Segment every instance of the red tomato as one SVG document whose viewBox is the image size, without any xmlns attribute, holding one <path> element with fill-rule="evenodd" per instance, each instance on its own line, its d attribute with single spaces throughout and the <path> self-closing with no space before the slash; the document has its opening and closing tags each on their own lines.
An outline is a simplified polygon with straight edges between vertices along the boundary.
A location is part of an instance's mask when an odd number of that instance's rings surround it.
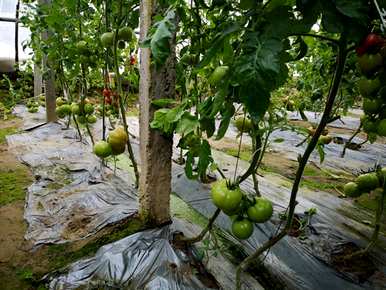
<svg viewBox="0 0 386 290">
<path fill-rule="evenodd" d="M 104 88 L 103 92 L 103 96 L 106 97 L 110 97 L 111 95 L 111 90 L 107 89 L 109 88 Z"/>
<path fill-rule="evenodd" d="M 360 46 L 356 48 L 356 52 L 358 56 L 361 56 L 366 53 L 366 49 L 362 46 Z"/>
<path fill-rule="evenodd" d="M 106 104 L 110 104 L 111 106 L 112 100 L 110 96 L 105 96 L 105 102 Z"/>
<path fill-rule="evenodd" d="M 371 34 L 368 34 L 363 44 L 363 46 L 367 49 L 375 47 L 380 46 L 384 43 L 384 39 L 380 36 L 374 33 L 369 33 Z"/>
<path fill-rule="evenodd" d="M 130 65 L 134 65 L 136 62 L 136 57 L 133 55 L 131 55 L 130 58 Z"/>
</svg>

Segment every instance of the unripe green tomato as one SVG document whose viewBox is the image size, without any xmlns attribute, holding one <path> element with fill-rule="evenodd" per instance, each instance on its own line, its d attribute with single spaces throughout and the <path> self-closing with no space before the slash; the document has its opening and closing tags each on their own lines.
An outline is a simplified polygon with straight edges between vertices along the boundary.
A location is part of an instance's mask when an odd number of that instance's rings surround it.
<svg viewBox="0 0 386 290">
<path fill-rule="evenodd" d="M 91 124 L 93 124 L 97 122 L 97 117 L 94 115 L 91 115 L 87 116 L 87 122 Z"/>
<path fill-rule="evenodd" d="M 363 101 L 363 107 L 362 105 L 363 111 L 367 114 L 377 114 L 381 108 L 381 104 L 379 99 L 372 99 L 364 98 Z"/>
<path fill-rule="evenodd" d="M 105 158 L 111 155 L 112 153 L 112 149 L 109 143 L 105 141 L 100 141 L 96 142 L 93 148 L 93 152 L 99 157 L 101 158 Z"/>
<path fill-rule="evenodd" d="M 365 193 L 370 191 L 378 187 L 379 185 L 379 181 L 376 173 L 365 173 L 367 174 L 362 174 L 357 177 L 355 181 L 355 182 L 358 186 L 358 188 L 361 193 Z"/>
<path fill-rule="evenodd" d="M 249 220 L 244 218 L 245 219 L 235 219 L 232 224 L 232 232 L 235 237 L 239 239 L 247 239 L 252 235 L 253 231 L 254 230 L 253 225 Z"/>
<path fill-rule="evenodd" d="M 383 63 L 383 59 L 380 53 L 372 54 L 367 54 L 367 53 L 358 58 L 358 64 L 361 71 L 365 74 L 369 74 L 375 71 L 380 67 L 381 67 Z"/>
<path fill-rule="evenodd" d="M 72 114 L 77 115 L 81 114 L 80 113 L 80 108 L 78 104 L 74 103 L 73 104 L 72 102 L 71 107 Z"/>
<path fill-rule="evenodd" d="M 363 78 L 358 81 L 358 85 L 360 94 L 364 97 L 370 97 L 376 94 L 380 88 L 381 84 L 379 79 L 377 76 L 375 79 L 371 79 Z"/>
<path fill-rule="evenodd" d="M 377 134 L 380 136 L 384 136 L 385 138 L 386 134 L 386 119 L 381 120 L 378 124 L 377 129 Z"/>
<path fill-rule="evenodd" d="M 230 189 L 228 188 L 227 183 L 225 179 L 222 179 L 217 181 L 212 184 L 211 193 L 212 200 L 215 205 L 219 208 L 229 213 L 234 211 L 238 209 L 243 196 L 243 194 L 240 188 Z"/>
<path fill-rule="evenodd" d="M 129 42 L 133 39 L 133 32 L 131 28 L 129 27 L 122 27 L 124 28 L 120 28 L 118 32 L 118 40 L 121 40 Z"/>
<path fill-rule="evenodd" d="M 124 41 L 120 40 L 118 43 L 118 48 L 120 49 L 124 49 L 125 47 L 126 46 Z"/>
<path fill-rule="evenodd" d="M 84 106 L 84 112 L 87 114 L 92 114 L 94 111 L 94 106 L 92 104 L 88 103 L 87 102 Z"/>
<path fill-rule="evenodd" d="M 219 83 L 225 76 L 229 70 L 229 67 L 227 66 L 218 66 L 213 72 L 210 77 L 209 80 L 209 82 L 213 85 L 215 85 Z"/>
<path fill-rule="evenodd" d="M 112 46 L 113 44 L 114 37 L 114 33 L 112 32 L 107 32 L 102 34 L 100 39 L 103 47 L 107 48 Z"/>
<path fill-rule="evenodd" d="M 84 54 L 88 53 L 88 51 L 87 42 L 83 40 L 79 41 L 76 45 L 76 47 L 79 53 Z"/>
<path fill-rule="evenodd" d="M 351 197 L 357 197 L 361 195 L 362 194 L 358 187 L 358 185 L 354 182 L 348 182 L 344 187 L 344 192 L 346 196 Z"/>
<path fill-rule="evenodd" d="M 255 200 L 255 204 L 252 206 L 248 208 L 247 213 L 249 219 L 254 222 L 259 223 L 263 223 L 267 221 L 272 217 L 273 211 L 273 207 L 271 202 L 267 199 L 260 197 L 256 197 Z"/>
</svg>

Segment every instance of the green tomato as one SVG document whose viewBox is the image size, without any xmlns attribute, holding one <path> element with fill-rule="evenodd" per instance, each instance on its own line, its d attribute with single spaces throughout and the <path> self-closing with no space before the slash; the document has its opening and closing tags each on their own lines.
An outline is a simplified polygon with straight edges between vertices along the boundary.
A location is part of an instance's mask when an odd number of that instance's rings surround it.
<svg viewBox="0 0 386 290">
<path fill-rule="evenodd" d="M 87 122 L 91 124 L 93 124 L 97 122 L 97 117 L 94 115 L 91 115 L 87 116 Z"/>
<path fill-rule="evenodd" d="M 377 127 L 377 132 L 379 136 L 386 136 L 386 119 L 384 119 L 380 121 Z"/>
<path fill-rule="evenodd" d="M 351 197 L 357 197 L 361 195 L 361 191 L 359 189 L 358 185 L 354 182 L 348 182 L 344 187 L 344 192 L 346 196 Z"/>
<path fill-rule="evenodd" d="M 38 107 L 34 106 L 32 106 L 28 108 L 28 112 L 30 113 L 34 113 L 38 112 Z"/>
<path fill-rule="evenodd" d="M 113 44 L 114 37 L 114 33 L 112 32 L 106 32 L 101 35 L 100 39 L 103 47 L 107 48 L 112 46 Z"/>
<path fill-rule="evenodd" d="M 363 111 L 367 114 L 377 114 L 380 109 L 381 104 L 379 99 L 372 99 L 364 98 L 363 101 L 363 106 L 362 104 Z"/>
<path fill-rule="evenodd" d="M 254 228 L 253 229 L 253 224 L 248 219 L 244 218 L 242 219 L 235 219 L 232 224 L 232 232 L 235 237 L 239 239 L 247 239 L 252 235 Z"/>
<path fill-rule="evenodd" d="M 362 121 L 362 124 L 364 132 L 368 133 L 372 132 L 376 132 L 377 130 L 377 122 L 371 121 L 370 119 L 366 119 Z"/>
<path fill-rule="evenodd" d="M 120 49 L 124 49 L 126 45 L 124 41 L 120 40 L 118 43 L 118 48 Z"/>
<path fill-rule="evenodd" d="M 381 55 L 382 54 L 377 53 L 375 54 L 365 54 L 358 58 L 358 64 L 361 71 L 365 74 L 369 74 L 373 72 L 383 65 L 383 59 Z"/>
<path fill-rule="evenodd" d="M 105 141 L 100 141 L 96 142 L 93 148 L 93 152 L 99 157 L 101 158 L 105 158 L 111 155 L 112 153 L 112 149 L 109 143 Z"/>
<path fill-rule="evenodd" d="M 62 106 L 58 106 L 60 107 L 57 107 L 55 111 L 57 116 L 62 119 L 63 118 L 65 118 L 66 114 L 63 110 Z"/>
<path fill-rule="evenodd" d="M 117 128 L 109 132 L 108 141 L 109 144 L 111 145 L 113 154 L 116 155 L 122 154 L 125 150 L 128 137 L 123 127 L 117 127 Z"/>
<path fill-rule="evenodd" d="M 376 173 L 365 173 L 367 174 L 362 174 L 357 177 L 355 181 L 358 186 L 359 191 L 362 193 L 368 192 L 378 187 L 379 186 L 379 182 L 378 177 Z"/>
<path fill-rule="evenodd" d="M 360 94 L 364 97 L 369 97 L 377 93 L 381 85 L 379 78 L 378 77 L 374 79 L 371 79 L 363 78 L 358 81 L 358 85 Z"/>
<path fill-rule="evenodd" d="M 326 145 L 331 143 L 333 139 L 332 136 L 328 135 L 322 136 L 324 135 L 320 136 L 319 140 L 320 142 L 321 143 Z"/>
<path fill-rule="evenodd" d="M 84 112 L 87 114 L 92 114 L 94 111 L 94 106 L 92 104 L 88 103 L 87 102 L 84 106 Z"/>
<path fill-rule="evenodd" d="M 228 189 L 226 179 L 222 179 L 217 181 L 212 184 L 211 193 L 212 200 L 215 205 L 219 208 L 229 213 L 234 211 L 238 209 L 243 196 L 242 191 L 238 188 L 232 189 Z"/>
<path fill-rule="evenodd" d="M 84 54 L 88 53 L 88 51 L 87 42 L 83 40 L 79 41 L 76 45 L 76 47 L 79 52 L 79 53 Z"/>
<path fill-rule="evenodd" d="M 249 219 L 254 222 L 259 223 L 263 223 L 267 221 L 272 217 L 273 211 L 273 207 L 271 202 L 267 199 L 260 197 L 256 197 L 255 200 L 255 204 L 247 209 L 247 214 Z"/>
<path fill-rule="evenodd" d="M 129 27 L 122 27 L 124 28 L 120 28 L 118 32 L 118 40 L 121 40 L 129 42 L 133 39 L 133 32 L 131 28 Z"/>
<path fill-rule="evenodd" d="M 212 85 L 216 85 L 217 84 L 224 78 L 227 73 L 229 69 L 229 67 L 227 66 L 218 66 L 213 72 L 210 77 L 209 80 L 209 81 Z"/>
<path fill-rule="evenodd" d="M 85 116 L 78 116 L 77 119 L 78 123 L 81 124 L 86 124 L 87 120 Z"/>
<path fill-rule="evenodd" d="M 58 97 L 57 99 L 56 97 L 56 106 L 60 106 L 66 103 L 66 102 L 62 97 Z"/>
<path fill-rule="evenodd" d="M 239 117 L 241 118 L 237 118 L 234 123 L 239 132 L 242 133 L 242 132 L 247 133 L 251 132 L 252 128 L 252 121 L 250 119 L 246 118 L 245 117 L 245 122 L 243 117 Z"/>
<path fill-rule="evenodd" d="M 71 107 L 72 114 L 77 115 L 81 114 L 80 113 L 80 108 L 78 104 L 74 103 L 73 104 L 72 102 Z"/>
<path fill-rule="evenodd" d="M 63 104 L 65 105 L 61 105 L 60 108 L 62 112 L 66 115 L 70 115 L 71 113 L 71 106 L 68 104 Z"/>
</svg>

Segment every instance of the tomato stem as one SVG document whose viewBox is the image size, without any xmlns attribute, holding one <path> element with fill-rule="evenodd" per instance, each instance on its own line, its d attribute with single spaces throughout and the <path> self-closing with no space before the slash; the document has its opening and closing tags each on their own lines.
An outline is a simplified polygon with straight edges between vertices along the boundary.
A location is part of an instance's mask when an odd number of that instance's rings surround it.
<svg viewBox="0 0 386 290">
<path fill-rule="evenodd" d="M 342 33 L 339 41 L 338 52 L 335 71 L 329 92 L 322 118 L 303 155 L 299 160 L 299 165 L 291 192 L 291 195 L 289 205 L 289 211 L 286 225 L 282 231 L 271 239 L 267 241 L 252 254 L 242 261 L 237 268 L 236 277 L 236 289 L 240 290 L 241 284 L 241 275 L 242 271 L 246 270 L 250 264 L 260 256 L 264 252 L 272 247 L 284 237 L 285 237 L 292 226 L 295 209 L 297 203 L 296 198 L 304 170 L 311 154 L 315 148 L 322 133 L 327 124 L 334 105 L 335 100 L 340 84 L 344 70 L 347 54 L 346 45 L 347 47 L 347 41 L 345 33 Z"/>
</svg>

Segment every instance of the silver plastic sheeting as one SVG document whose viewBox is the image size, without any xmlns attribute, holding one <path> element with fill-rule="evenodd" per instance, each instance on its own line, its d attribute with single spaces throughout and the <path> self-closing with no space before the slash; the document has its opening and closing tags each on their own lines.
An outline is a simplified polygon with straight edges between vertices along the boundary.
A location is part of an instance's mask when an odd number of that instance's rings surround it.
<svg viewBox="0 0 386 290">
<path fill-rule="evenodd" d="M 359 169 L 366 169 L 373 166 L 377 163 L 382 166 L 386 165 L 386 145 L 378 143 L 364 145 L 358 150 L 347 149 L 344 158 L 341 157 L 342 150 L 344 145 L 331 142 L 330 144 L 324 146 L 325 158 L 321 166 L 327 168 L 347 171 L 351 173 L 355 172 Z M 297 160 L 298 155 L 303 153 L 308 143 L 305 143 L 300 146 L 295 146 L 304 140 L 305 136 L 295 133 L 297 132 L 276 130 L 270 135 L 270 148 L 282 154 L 292 160 Z M 320 163 L 320 157 L 316 149 L 310 156 L 310 160 L 318 164 Z M 341 137 L 347 141 L 351 137 L 347 135 L 337 134 L 330 133 L 331 137 Z M 352 140 L 353 142 L 358 144 L 365 141 L 357 137 Z M 274 142 L 275 139 L 285 140 L 282 142 Z"/>
<path fill-rule="evenodd" d="M 311 226 L 304 239 L 287 236 L 273 247 L 267 255 L 264 264 L 268 270 L 286 289 L 319 290 L 334 290 L 385 289 L 385 284 L 383 279 L 386 275 L 386 254 L 383 250 L 386 246 L 386 237 L 381 236 L 378 245 L 371 253 L 371 258 L 377 269 L 373 275 L 365 281 L 357 281 L 354 274 L 335 270 L 331 261 L 333 254 L 339 246 L 352 243 L 360 247 L 367 246 L 366 236 L 371 237 L 372 229 L 361 221 L 372 221 L 374 216 L 347 200 L 337 198 L 329 193 L 312 191 L 301 187 L 297 200 L 299 204 L 296 209 L 296 214 L 304 217 L 304 212 L 311 208 L 315 208 L 318 212 L 312 219 Z M 288 203 L 290 195 L 290 189 L 282 186 L 283 180 L 278 175 L 259 177 L 259 187 L 262 194 L 273 202 L 275 214 L 271 220 L 263 224 L 256 224 L 253 235 L 246 241 L 238 242 L 245 251 L 250 254 L 277 232 L 277 228 L 281 222 L 279 214 L 284 212 Z M 210 199 L 210 185 L 203 184 L 186 178 L 182 170 L 174 166 L 173 191 L 185 201 L 206 217 L 210 217 L 216 209 Z M 226 175 L 232 178 L 235 166 L 235 158 L 220 152 L 212 152 L 216 161 L 221 169 L 225 169 Z M 221 213 L 215 225 L 230 232 L 231 222 L 229 217 Z M 253 182 L 250 178 L 241 185 L 243 190 L 254 193 Z M 248 168 L 246 162 L 239 160 L 239 173 Z"/>
<path fill-rule="evenodd" d="M 150 289 L 190 290 L 211 289 L 204 286 L 194 274 L 189 264 L 189 258 L 181 251 L 174 248 L 170 242 L 172 231 L 170 225 L 163 228 L 139 232 L 116 242 L 101 247 L 97 252 L 94 257 L 81 260 L 71 265 L 65 270 L 63 274 L 48 276 L 47 278 L 50 290 L 93 289 L 119 289 L 123 290 Z"/>
<path fill-rule="evenodd" d="M 91 146 L 77 141 L 75 129 L 62 130 L 62 124 L 49 123 L 25 133 L 7 136 L 7 140 L 10 147 L 22 162 L 31 168 L 35 179 L 34 183 L 28 188 L 24 216 L 28 224 L 28 228 L 25 237 L 35 245 L 46 243 L 60 243 L 82 239 L 95 233 L 107 225 L 117 222 L 136 213 L 138 208 L 137 197 L 132 185 L 133 181 L 113 174 L 109 169 L 105 168 L 101 171 L 101 162 L 91 151 Z"/>
</svg>

